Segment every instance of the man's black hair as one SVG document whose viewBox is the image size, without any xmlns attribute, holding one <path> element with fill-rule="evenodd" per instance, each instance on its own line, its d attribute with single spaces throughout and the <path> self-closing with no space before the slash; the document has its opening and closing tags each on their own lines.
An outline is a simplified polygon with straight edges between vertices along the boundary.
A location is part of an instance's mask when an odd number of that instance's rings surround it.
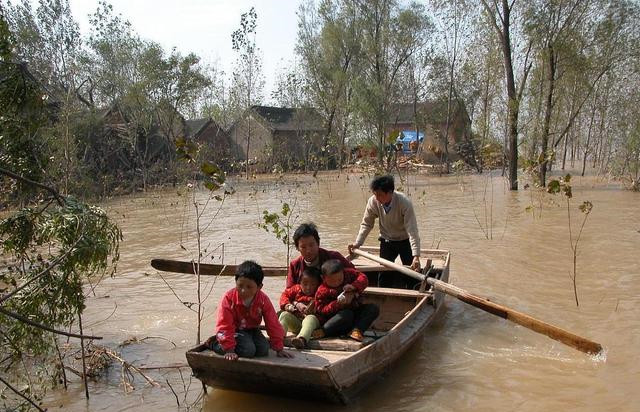
<svg viewBox="0 0 640 412">
<path fill-rule="evenodd" d="M 264 273 L 262 267 L 254 261 L 248 260 L 243 262 L 237 267 L 237 271 L 235 277 L 236 282 L 240 277 L 244 277 L 255 281 L 258 286 L 262 285 L 264 277 Z"/>
<path fill-rule="evenodd" d="M 386 193 L 394 192 L 395 188 L 394 179 L 392 175 L 384 175 L 382 176 L 378 176 L 374 178 L 371 182 L 370 187 L 371 191 L 375 191 L 380 190 Z"/>
<path fill-rule="evenodd" d="M 302 276 L 308 276 L 314 279 L 319 283 L 321 283 L 322 282 L 320 269 L 313 267 L 310 266 L 305 268 L 302 273 Z"/>
<path fill-rule="evenodd" d="M 343 263 L 336 259 L 331 259 L 322 264 L 322 268 L 321 266 L 323 276 L 329 275 L 342 271 L 344 268 Z"/>
<path fill-rule="evenodd" d="M 308 223 L 303 223 L 294 231 L 293 238 L 294 244 L 297 249 L 299 239 L 303 237 L 309 236 L 313 236 L 319 244 L 320 240 L 316 225 L 311 222 Z"/>
</svg>

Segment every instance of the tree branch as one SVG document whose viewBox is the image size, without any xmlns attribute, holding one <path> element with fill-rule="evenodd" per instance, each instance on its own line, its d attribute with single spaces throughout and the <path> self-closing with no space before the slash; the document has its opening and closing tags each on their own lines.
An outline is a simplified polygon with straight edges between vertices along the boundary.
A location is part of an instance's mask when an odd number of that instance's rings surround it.
<svg viewBox="0 0 640 412">
<path fill-rule="evenodd" d="M 28 402 L 39 411 L 44 412 L 46 411 L 39 406 L 31 399 L 19 391 L 6 381 L 0 376 L 0 382 L 2 382 L 5 386 Z"/>
<path fill-rule="evenodd" d="M 7 300 L 38 279 L 46 274 L 56 266 L 57 266 L 59 262 L 71 253 L 75 247 L 83 237 L 81 235 L 74 243 L 65 253 L 54 260 L 48 267 L 21 286 L 17 288 L 11 292 L 6 294 L 0 298 L 0 306 Z"/>
<path fill-rule="evenodd" d="M 32 180 L 14 173 L 10 171 L 0 167 L 0 173 L 12 178 L 34 186 L 39 187 L 50 192 L 54 196 L 57 201 L 59 205 L 63 205 L 65 203 L 63 198 L 56 190 L 51 187 L 41 183 Z"/>
<path fill-rule="evenodd" d="M 95 336 L 85 335 L 70 333 L 54 329 L 45 325 L 32 321 L 27 318 L 15 313 L 0 307 L 0 313 L 13 318 L 22 322 L 30 325 L 56 334 L 72 337 L 86 339 L 101 340 L 103 337 Z"/>
</svg>

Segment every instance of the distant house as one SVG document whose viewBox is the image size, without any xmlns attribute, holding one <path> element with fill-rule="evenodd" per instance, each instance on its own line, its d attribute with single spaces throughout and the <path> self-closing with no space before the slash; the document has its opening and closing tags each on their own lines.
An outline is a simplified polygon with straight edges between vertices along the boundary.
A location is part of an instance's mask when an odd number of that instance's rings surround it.
<svg viewBox="0 0 640 412">
<path fill-rule="evenodd" d="M 444 149 L 443 137 L 446 131 L 447 105 L 447 100 L 434 100 L 415 104 L 411 103 L 398 104 L 391 107 L 385 128 L 385 132 L 387 136 L 393 133 L 408 131 L 424 133 L 422 157 L 426 161 L 430 162 L 439 161 L 440 156 Z M 459 158 L 455 148 L 471 139 L 471 121 L 464 105 L 459 99 L 452 102 L 451 119 L 448 136 L 449 159 L 454 160 Z"/>
<path fill-rule="evenodd" d="M 210 117 L 204 117 L 206 118 L 191 119 L 185 121 L 187 136 L 200 142 L 215 143 L 215 141 L 226 134 L 222 128 Z"/>
<path fill-rule="evenodd" d="M 263 165 L 262 169 L 267 169 L 274 165 L 278 164 L 285 169 L 299 167 L 312 152 L 317 149 L 325 131 L 323 118 L 314 108 L 286 108 L 263 106 L 251 106 L 233 125 L 229 131 L 229 137 L 236 147 L 240 159 L 254 161 Z"/>
<path fill-rule="evenodd" d="M 208 150 L 207 158 L 215 162 L 220 166 L 224 168 L 229 165 L 235 156 L 237 151 L 227 132 L 222 129 L 211 117 L 204 118 L 185 120 L 186 136 L 205 145 Z"/>
<path fill-rule="evenodd" d="M 84 113 L 88 120 L 87 124 L 89 128 L 82 152 L 86 164 L 90 165 L 91 173 L 97 176 L 108 176 L 114 181 L 105 183 L 129 182 L 136 187 L 147 187 L 147 185 L 164 182 L 174 171 L 168 167 L 175 158 L 175 148 L 174 141 L 177 136 L 184 136 L 185 127 L 183 118 L 175 109 L 161 113 L 154 110 L 143 110 L 137 105 L 130 106 L 121 101 L 90 113 Z"/>
<path fill-rule="evenodd" d="M 174 120 L 169 124 L 158 119 L 158 115 L 152 111 L 131 110 L 127 107 L 118 103 L 114 103 L 110 106 L 95 112 L 104 125 L 104 136 L 114 140 L 126 139 L 130 141 L 135 141 L 135 148 L 137 153 L 150 161 L 157 158 L 169 158 L 174 149 L 172 144 L 175 137 L 184 134 L 183 118 L 175 109 L 172 113 Z M 161 120 L 166 120 L 166 116 Z"/>
</svg>

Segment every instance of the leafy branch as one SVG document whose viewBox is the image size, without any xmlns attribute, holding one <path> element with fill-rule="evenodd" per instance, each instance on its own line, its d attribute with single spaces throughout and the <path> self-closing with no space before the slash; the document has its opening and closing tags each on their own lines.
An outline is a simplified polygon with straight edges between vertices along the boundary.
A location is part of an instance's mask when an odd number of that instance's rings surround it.
<svg viewBox="0 0 640 412">
<path fill-rule="evenodd" d="M 293 226 L 298 216 L 297 214 L 294 218 L 294 210 L 297 204 L 297 198 L 294 199 L 293 207 L 286 202 L 283 203 L 280 213 L 276 212 L 263 211 L 262 222 L 257 225 L 267 232 L 273 233 L 277 240 L 281 240 L 287 248 L 287 253 L 286 262 L 289 262 L 290 258 L 290 253 L 292 242 L 290 234 Z"/>
<path fill-rule="evenodd" d="M 577 279 L 577 265 L 578 245 L 585 225 L 588 217 L 593 208 L 593 204 L 589 201 L 584 201 L 578 208 L 583 215 L 583 218 L 577 235 L 574 241 L 571 222 L 571 210 L 572 188 L 570 184 L 571 179 L 571 175 L 567 174 L 565 177 L 558 179 L 551 180 L 548 185 L 547 192 L 553 194 L 557 194 L 561 193 L 566 198 L 567 208 L 568 228 L 570 245 L 572 252 L 572 272 L 570 275 L 573 285 L 574 295 L 577 307 L 579 304 L 576 279 Z"/>
</svg>

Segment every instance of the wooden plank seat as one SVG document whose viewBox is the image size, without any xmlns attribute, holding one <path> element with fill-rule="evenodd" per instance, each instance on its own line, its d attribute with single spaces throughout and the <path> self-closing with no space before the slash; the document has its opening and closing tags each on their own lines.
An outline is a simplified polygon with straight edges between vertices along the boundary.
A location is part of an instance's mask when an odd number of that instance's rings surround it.
<svg viewBox="0 0 640 412">
<path fill-rule="evenodd" d="M 358 342 L 352 339 L 335 337 L 327 337 L 319 339 L 312 339 L 307 342 L 307 349 L 318 350 L 354 352 L 374 342 L 375 338 L 366 335 L 362 342 Z M 287 335 L 284 340 L 284 345 L 288 347 L 293 347 L 291 340 L 296 336 L 292 335 Z"/>
<path fill-rule="evenodd" d="M 369 295 L 386 296 L 394 296 L 414 298 L 420 298 L 431 295 L 431 292 L 420 292 L 415 290 L 387 288 L 373 287 L 370 286 L 365 289 L 364 294 L 365 296 Z"/>
</svg>

